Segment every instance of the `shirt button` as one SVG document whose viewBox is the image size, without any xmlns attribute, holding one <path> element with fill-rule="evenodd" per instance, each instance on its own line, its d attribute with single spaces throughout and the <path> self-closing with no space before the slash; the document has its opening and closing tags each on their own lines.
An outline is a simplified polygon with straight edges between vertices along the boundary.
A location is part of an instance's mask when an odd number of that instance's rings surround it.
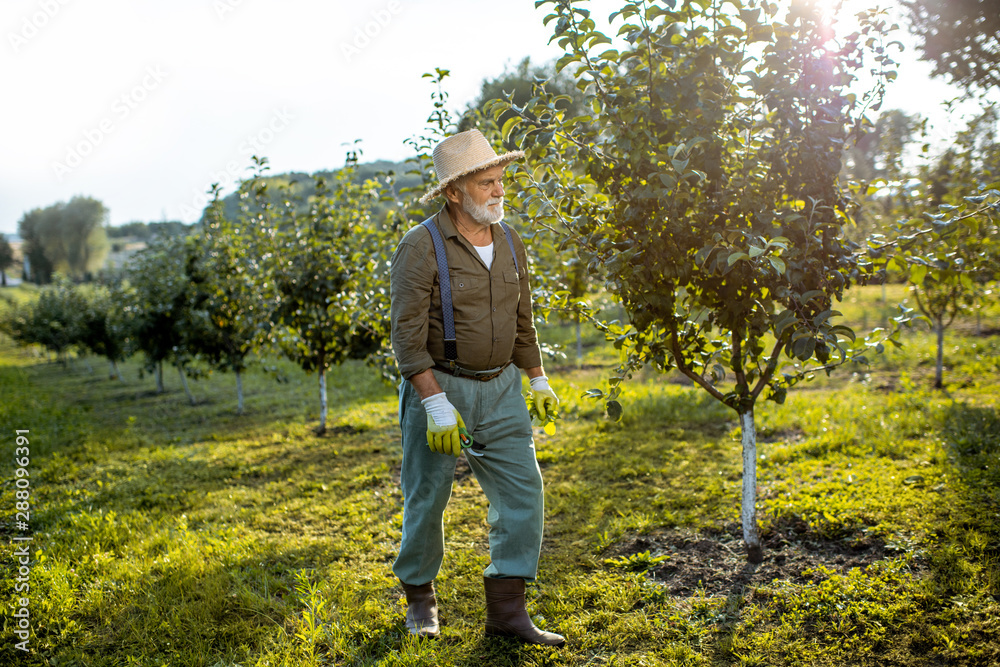
<svg viewBox="0 0 1000 667">
<path fill-rule="evenodd" d="M 464 287 L 464 283 L 459 283 L 459 287 Z"/>
<path fill-rule="evenodd" d="M 493 309 L 493 312 L 496 312 L 497 308 L 495 306 Z"/>
</svg>

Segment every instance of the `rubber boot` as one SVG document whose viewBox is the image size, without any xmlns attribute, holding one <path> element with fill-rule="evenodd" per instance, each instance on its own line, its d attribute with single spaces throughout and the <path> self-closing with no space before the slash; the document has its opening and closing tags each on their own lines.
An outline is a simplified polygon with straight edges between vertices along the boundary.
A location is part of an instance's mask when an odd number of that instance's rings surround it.
<svg viewBox="0 0 1000 667">
<path fill-rule="evenodd" d="M 439 629 L 438 612 L 433 582 L 421 585 L 402 584 L 407 600 L 407 610 L 405 620 L 405 624 L 410 634 L 422 637 L 439 637 Z"/>
<path fill-rule="evenodd" d="M 551 646 L 561 646 L 566 642 L 563 636 L 538 629 L 531 620 L 525 608 L 525 581 L 521 579 L 500 579 L 484 577 L 487 616 L 485 630 L 486 636 L 497 636 L 516 637 L 527 643 Z"/>
</svg>

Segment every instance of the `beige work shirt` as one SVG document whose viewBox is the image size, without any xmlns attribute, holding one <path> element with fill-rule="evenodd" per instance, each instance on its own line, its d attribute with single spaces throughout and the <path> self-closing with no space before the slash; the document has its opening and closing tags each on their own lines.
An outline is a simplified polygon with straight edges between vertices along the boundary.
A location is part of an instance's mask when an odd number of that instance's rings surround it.
<svg viewBox="0 0 1000 667">
<path fill-rule="evenodd" d="M 524 244 L 516 233 L 511 230 L 519 271 L 515 271 L 515 264 L 502 227 L 497 222 L 492 225 L 493 253 L 492 267 L 488 269 L 472 244 L 459 233 L 446 209 L 442 208 L 435 218 L 446 248 L 453 302 L 458 358 L 456 363 L 463 368 L 476 371 L 492 369 L 511 361 L 518 367 L 524 369 L 541 366 L 541 356 L 533 323 L 527 260 Z M 437 364 L 448 366 L 444 353 L 444 328 L 436 257 L 430 233 L 422 225 L 409 230 L 400 242 L 392 258 L 390 276 L 392 345 L 401 376 L 407 379 Z"/>
</svg>

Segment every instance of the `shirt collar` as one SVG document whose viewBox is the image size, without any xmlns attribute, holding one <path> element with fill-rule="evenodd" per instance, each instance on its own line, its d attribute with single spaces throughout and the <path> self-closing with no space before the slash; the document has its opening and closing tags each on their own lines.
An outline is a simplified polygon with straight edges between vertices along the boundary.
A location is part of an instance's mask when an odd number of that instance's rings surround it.
<svg viewBox="0 0 1000 667">
<path fill-rule="evenodd" d="M 443 235 L 447 238 L 460 236 L 456 226 L 451 219 L 446 206 L 443 206 L 438 215 L 437 221 Z"/>
</svg>

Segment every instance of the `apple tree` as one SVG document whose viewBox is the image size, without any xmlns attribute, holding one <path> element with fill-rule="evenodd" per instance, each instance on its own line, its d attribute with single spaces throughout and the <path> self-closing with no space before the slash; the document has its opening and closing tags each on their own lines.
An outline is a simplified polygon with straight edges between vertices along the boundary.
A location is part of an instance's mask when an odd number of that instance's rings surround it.
<svg viewBox="0 0 1000 667">
<path fill-rule="evenodd" d="M 241 185 L 241 193 L 248 203 L 244 208 L 243 220 L 252 230 L 266 285 L 262 285 L 262 298 L 274 302 L 268 308 L 269 318 L 264 341 L 272 345 L 307 372 L 316 372 L 319 379 L 320 417 L 317 433 L 325 434 L 328 408 L 325 373 L 333 366 L 350 359 L 366 359 L 382 346 L 382 338 L 367 316 L 373 278 L 379 276 L 378 261 L 384 243 L 383 232 L 372 220 L 372 209 L 380 194 L 372 182 L 359 184 L 354 180 L 355 164 L 350 163 L 327 179 L 317 175 L 315 191 L 302 211 L 291 197 L 279 197 L 280 205 L 275 205 L 261 176 L 266 168 L 266 159 L 258 162 L 258 175 Z"/>
<path fill-rule="evenodd" d="M 189 402 L 193 405 L 195 401 L 188 384 L 186 368 L 194 356 L 189 341 L 199 336 L 191 309 L 193 286 L 189 269 L 197 256 L 192 240 L 188 238 L 162 237 L 156 239 L 145 248 L 130 259 L 125 271 L 125 292 L 127 296 L 123 301 L 126 316 L 131 322 L 136 348 L 145 356 L 145 370 L 155 374 L 157 393 L 164 393 L 163 374 L 163 362 L 172 363 L 177 369 Z"/>
<path fill-rule="evenodd" d="M 258 245 L 253 239 L 252 230 L 227 217 L 219 186 L 214 184 L 211 191 L 212 200 L 205 212 L 203 229 L 195 240 L 197 250 L 189 269 L 193 286 L 191 309 L 191 318 L 200 334 L 189 342 L 200 357 L 217 370 L 234 372 L 236 382 L 238 415 L 244 412 L 243 376 L 252 352 L 268 332 L 274 305 L 274 291 L 269 283 Z"/>
<path fill-rule="evenodd" d="M 944 339 L 946 331 L 958 316 L 981 307 L 989 292 L 990 284 L 1000 278 L 1000 144 L 997 140 L 997 111 L 988 107 L 984 112 L 972 118 L 941 157 L 924 172 L 915 209 L 886 234 L 891 240 L 875 248 L 886 249 L 891 258 L 888 267 L 904 272 L 919 310 L 929 322 L 937 340 L 934 388 L 944 387 Z"/>
<path fill-rule="evenodd" d="M 860 247 L 843 236 L 849 201 L 838 180 L 843 154 L 867 107 L 878 103 L 878 92 L 860 94 L 850 89 L 862 67 L 877 71 L 879 83 L 892 76 L 884 18 L 874 11 L 862 14 L 862 29 L 836 45 L 821 21 L 815 3 L 799 2 L 781 19 L 777 3 L 753 0 L 632 0 L 610 16 L 619 29 L 615 39 L 599 32 L 584 3 L 569 0 L 540 0 L 535 6 L 552 6 L 545 22 L 554 26 L 554 39 L 565 52 L 557 67 L 571 69 L 589 112 L 569 118 L 557 98 L 540 91 L 526 105 L 494 104 L 492 113 L 517 112 L 502 128 L 529 156 L 515 174 L 511 195 L 531 223 L 560 231 L 565 249 L 585 261 L 589 271 L 622 305 L 629 322 L 595 322 L 622 352 L 622 362 L 608 389 L 589 392 L 605 401 L 610 417 L 620 418 L 622 383 L 642 366 L 678 371 L 735 412 L 741 426 L 743 459 L 742 524 L 750 562 L 761 562 L 763 555 L 756 505 L 756 429 L 753 409 L 761 397 L 782 403 L 789 387 L 810 374 L 863 358 L 863 353 L 882 344 L 878 333 L 863 339 L 837 320 L 835 305 L 849 286 L 869 281 L 879 272 Z"/>
</svg>

